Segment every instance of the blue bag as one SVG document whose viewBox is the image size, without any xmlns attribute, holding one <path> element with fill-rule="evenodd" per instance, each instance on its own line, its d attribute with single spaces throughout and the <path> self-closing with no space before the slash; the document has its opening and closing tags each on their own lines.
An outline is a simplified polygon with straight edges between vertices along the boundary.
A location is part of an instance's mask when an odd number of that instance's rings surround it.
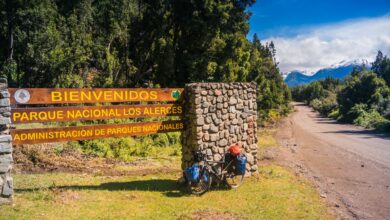
<svg viewBox="0 0 390 220">
<path fill-rule="evenodd" d="M 236 156 L 236 171 L 235 169 L 236 175 L 244 175 L 246 171 L 246 167 L 247 159 L 245 155 L 239 154 L 241 155 Z"/>
<path fill-rule="evenodd" d="M 204 171 L 203 171 L 200 178 L 201 178 L 202 182 L 208 183 L 210 178 L 209 177 L 209 173 Z"/>
<path fill-rule="evenodd" d="M 200 170 L 199 165 L 196 164 L 190 167 L 186 168 L 185 173 L 187 180 L 187 181 L 192 182 L 198 182 L 199 180 L 199 174 Z"/>
</svg>

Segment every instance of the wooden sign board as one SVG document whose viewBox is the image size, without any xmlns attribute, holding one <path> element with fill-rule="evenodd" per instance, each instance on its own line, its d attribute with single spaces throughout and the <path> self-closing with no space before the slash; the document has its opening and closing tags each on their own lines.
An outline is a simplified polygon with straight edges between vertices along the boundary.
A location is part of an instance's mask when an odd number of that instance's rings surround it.
<svg viewBox="0 0 390 220">
<path fill-rule="evenodd" d="M 125 124 L 111 124 L 87 126 L 58 127 L 56 128 L 45 128 L 23 129 L 11 130 L 11 135 L 13 140 L 13 144 L 33 144 L 55 142 L 82 140 L 86 140 L 100 138 L 115 137 L 136 136 L 150 134 L 163 133 L 183 130 L 184 126 L 183 122 L 179 120 L 173 120 L 175 121 L 153 122 L 148 122 Z"/>
<path fill-rule="evenodd" d="M 12 123 L 17 124 L 23 123 L 44 122 L 72 121 L 85 120 L 98 120 L 120 118 L 137 118 L 154 117 L 175 116 L 179 116 L 183 113 L 182 106 L 175 104 L 153 104 L 151 105 L 122 105 L 100 106 L 84 106 L 62 107 L 50 107 L 28 108 L 13 108 L 11 111 L 11 119 Z"/>
<path fill-rule="evenodd" d="M 51 88 L 9 88 L 11 104 L 53 104 L 76 103 L 98 103 L 107 102 L 111 103 L 118 102 L 142 102 L 165 101 L 177 101 L 180 97 L 183 90 L 182 88 L 162 88 L 160 89 L 154 88 L 95 88 L 70 89 L 57 88 L 59 89 Z"/>
</svg>

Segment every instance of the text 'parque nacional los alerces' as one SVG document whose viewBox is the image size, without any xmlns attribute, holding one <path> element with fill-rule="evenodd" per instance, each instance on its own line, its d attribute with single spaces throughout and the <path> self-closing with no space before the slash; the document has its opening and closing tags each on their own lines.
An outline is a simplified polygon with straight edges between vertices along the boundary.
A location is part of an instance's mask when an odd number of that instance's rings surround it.
<svg viewBox="0 0 390 220">
<path fill-rule="evenodd" d="M 12 130 L 11 133 L 14 144 L 31 144 L 66 141 L 79 140 L 85 140 L 98 138 L 115 137 L 134 136 L 148 134 L 163 133 L 183 130 L 184 126 L 182 121 L 165 121 L 163 122 L 148 122 L 125 124 L 111 124 L 91 126 L 66 127 L 64 128 L 50 128 L 28 129 L 24 129 Z"/>
<path fill-rule="evenodd" d="M 178 116 L 182 114 L 182 108 L 180 105 L 170 104 L 156 104 L 152 105 L 128 105 L 106 106 L 86 106 L 64 107 L 55 107 L 33 108 L 20 108 L 12 109 L 12 114 L 11 118 L 13 123 L 17 124 L 18 123 L 46 122 L 63 121 L 88 120 L 121 118 L 132 118 L 151 117 L 174 116 Z"/>
</svg>

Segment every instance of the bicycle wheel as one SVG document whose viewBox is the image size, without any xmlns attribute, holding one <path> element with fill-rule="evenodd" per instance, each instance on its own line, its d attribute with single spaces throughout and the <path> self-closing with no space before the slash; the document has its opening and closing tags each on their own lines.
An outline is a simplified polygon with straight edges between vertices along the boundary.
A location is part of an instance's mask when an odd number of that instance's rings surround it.
<svg viewBox="0 0 390 220">
<path fill-rule="evenodd" d="M 234 172 L 235 168 L 233 165 L 229 170 L 228 168 L 228 172 L 225 176 L 225 182 L 229 187 L 233 189 L 237 188 L 242 185 L 244 178 L 245 174 L 237 174 Z"/>
<path fill-rule="evenodd" d="M 190 188 L 191 193 L 197 195 L 201 195 L 211 188 L 212 178 L 209 171 L 205 168 L 202 168 L 199 181 L 197 182 L 188 182 L 189 190 Z"/>
</svg>

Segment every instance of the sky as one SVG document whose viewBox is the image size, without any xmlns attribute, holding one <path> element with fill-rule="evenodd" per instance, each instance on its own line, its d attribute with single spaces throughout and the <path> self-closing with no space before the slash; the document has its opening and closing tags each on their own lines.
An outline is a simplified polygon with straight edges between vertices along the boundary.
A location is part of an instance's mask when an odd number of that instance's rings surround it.
<svg viewBox="0 0 390 220">
<path fill-rule="evenodd" d="M 274 41 L 276 49 L 276 57 L 280 68 L 283 73 L 298 70 L 311 74 L 320 69 L 329 67 L 338 63 L 356 60 L 366 60 L 371 63 L 374 59 L 378 50 L 390 56 L 390 0 L 293 0 L 259 0 L 248 9 L 252 14 L 250 21 L 250 31 L 248 35 L 250 40 L 255 32 L 263 42 Z"/>
</svg>

